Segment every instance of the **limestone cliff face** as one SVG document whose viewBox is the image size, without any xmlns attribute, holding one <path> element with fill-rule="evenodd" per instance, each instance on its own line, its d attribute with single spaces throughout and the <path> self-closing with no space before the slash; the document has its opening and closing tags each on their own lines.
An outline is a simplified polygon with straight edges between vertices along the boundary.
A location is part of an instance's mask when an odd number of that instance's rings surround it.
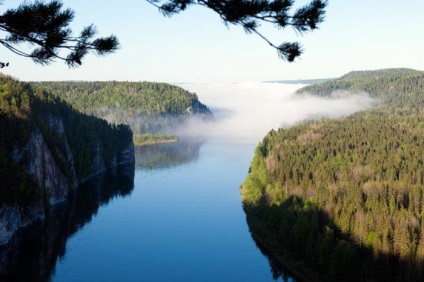
<svg viewBox="0 0 424 282">
<path fill-rule="evenodd" d="M 64 161 L 65 167 L 68 172 L 70 183 L 74 189 L 78 184 L 78 180 L 76 175 L 74 159 L 70 148 L 67 139 L 63 138 L 63 146 L 59 147 L 58 153 L 59 159 Z M 54 131 L 55 131 L 58 136 L 65 137 L 65 130 L 62 119 L 58 117 L 53 116 L 52 114 L 48 114 L 47 119 L 49 127 Z"/>
<path fill-rule="evenodd" d="M 27 160 L 26 170 L 29 175 L 33 176 L 39 186 L 44 187 L 50 206 L 65 200 L 68 194 L 69 189 L 67 179 L 58 166 L 40 131 L 37 128 L 32 134 L 30 139 L 27 145 L 24 149 Z"/>
<path fill-rule="evenodd" d="M 82 182 L 110 168 L 129 163 L 135 163 L 133 142 L 130 142 L 124 147 L 117 151 L 118 153 L 113 156 L 109 162 L 106 162 L 104 156 L 104 146 L 101 140 L 97 138 L 94 148 L 92 148 L 94 157 L 91 161 L 91 166 L 90 173 L 81 179 L 78 179 L 73 155 L 68 143 L 65 133 L 65 129 L 61 118 L 51 115 L 47 115 L 47 124 L 60 141 L 52 148 L 53 145 L 47 143 L 40 129 L 36 128 L 32 131 L 29 139 L 25 146 L 21 148 L 16 148 L 13 152 L 13 158 L 14 162 L 23 165 L 28 176 L 35 182 L 39 189 L 44 189 L 44 193 L 45 197 L 37 202 L 25 207 L 11 206 L 0 206 L 0 246 L 6 244 L 20 227 L 23 227 L 37 220 L 44 219 L 46 208 L 57 204 L 67 200 L 68 194 Z"/>
</svg>

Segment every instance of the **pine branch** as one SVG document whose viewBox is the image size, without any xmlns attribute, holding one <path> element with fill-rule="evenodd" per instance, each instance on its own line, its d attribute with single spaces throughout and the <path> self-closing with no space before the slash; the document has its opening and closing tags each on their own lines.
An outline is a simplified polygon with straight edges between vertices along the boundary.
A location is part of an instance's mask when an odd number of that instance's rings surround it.
<svg viewBox="0 0 424 282">
<path fill-rule="evenodd" d="M 78 36 L 72 36 L 72 32 L 69 26 L 74 17 L 74 12 L 69 9 L 62 9 L 63 5 L 59 0 L 54 0 L 46 4 L 40 0 L 33 3 L 25 2 L 15 9 L 10 9 L 0 16 L 0 30 L 6 33 L 5 37 L 0 39 L 0 43 L 15 54 L 32 59 L 37 63 L 44 65 L 48 64 L 57 59 L 63 61 L 70 67 L 75 67 L 82 64 L 82 58 L 90 52 L 94 52 L 98 55 L 105 55 L 116 51 L 119 47 L 119 43 L 117 39 L 114 35 L 102 38 L 94 38 L 97 32 L 95 27 L 92 25 L 85 27 Z M 22 43 L 28 43 L 32 48 L 28 51 L 24 51 L 17 46 Z M 61 55 L 65 52 L 69 53 L 65 56 Z"/>
<path fill-rule="evenodd" d="M 217 13 L 222 19 L 226 25 L 231 24 L 242 26 L 247 33 L 254 33 L 262 39 L 269 45 L 277 50 L 279 57 L 292 63 L 296 58 L 302 54 L 302 50 L 300 44 L 296 42 L 290 43 L 286 42 L 279 45 L 273 43 L 259 31 L 261 23 L 269 24 L 273 24 L 276 28 L 283 29 L 290 26 L 296 29 L 300 34 L 317 29 L 320 23 L 324 22 L 325 10 L 327 4 L 327 0 L 313 0 L 308 4 L 298 9 L 294 12 L 290 13 L 295 1 L 293 0 L 145 0 L 157 8 L 164 16 L 171 16 L 185 10 L 189 5 L 199 5 L 210 9 Z"/>
</svg>

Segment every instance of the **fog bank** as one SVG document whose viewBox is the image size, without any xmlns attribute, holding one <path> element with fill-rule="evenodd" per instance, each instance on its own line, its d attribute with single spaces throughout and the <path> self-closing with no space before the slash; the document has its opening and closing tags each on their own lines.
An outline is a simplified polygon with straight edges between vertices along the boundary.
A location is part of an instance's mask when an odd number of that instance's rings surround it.
<svg viewBox="0 0 424 282">
<path fill-rule="evenodd" d="M 367 93 L 353 94 L 340 92 L 336 93 L 330 98 L 325 98 L 308 95 L 296 96 L 292 93 L 305 85 L 299 84 L 289 84 L 255 82 L 251 83 L 217 84 L 184 84 L 180 86 L 197 94 L 200 101 L 208 106 L 214 114 L 215 122 L 205 122 L 198 120 L 193 120 L 178 131 L 181 136 L 216 138 L 234 142 L 253 143 L 259 142 L 271 129 L 276 129 L 282 126 L 286 127 L 303 120 L 311 118 L 335 118 L 349 115 L 361 110 L 369 108 L 376 104 L 376 101 L 369 97 Z"/>
</svg>

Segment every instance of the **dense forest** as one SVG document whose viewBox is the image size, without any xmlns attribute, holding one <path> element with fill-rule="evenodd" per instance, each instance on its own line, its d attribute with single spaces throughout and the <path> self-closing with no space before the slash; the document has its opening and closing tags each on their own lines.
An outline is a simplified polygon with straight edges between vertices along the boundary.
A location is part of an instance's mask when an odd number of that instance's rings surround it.
<svg viewBox="0 0 424 282">
<path fill-rule="evenodd" d="M 1 179 L 0 192 L 0 206 L 26 206 L 36 203 L 44 202 L 47 206 L 51 192 L 43 185 L 54 185 L 50 182 L 59 179 L 46 179 L 47 175 L 64 175 L 66 180 L 68 189 L 71 189 L 87 177 L 98 172 L 94 166 L 102 161 L 106 166 L 120 163 L 117 156 L 132 144 L 132 133 L 129 127 L 125 125 L 110 125 L 106 121 L 80 113 L 74 109 L 60 98 L 38 87 L 17 81 L 7 76 L 0 75 L 0 175 Z M 56 165 L 59 171 L 55 171 Z"/>
<path fill-rule="evenodd" d="M 410 69 L 385 69 L 374 71 L 354 71 L 347 74 L 338 79 L 325 82 L 304 87 L 298 90 L 296 94 L 302 94 L 309 93 L 313 95 L 324 96 L 337 95 L 338 91 L 343 90 L 351 93 L 360 92 L 366 92 L 372 97 L 380 99 L 381 105 L 401 106 L 411 104 L 424 104 L 424 96 L 422 92 L 424 88 L 424 72 Z"/>
<path fill-rule="evenodd" d="M 310 121 L 285 129 L 272 130 L 257 147 L 250 171 L 241 189 L 245 212 L 252 235 L 260 248 L 269 255 L 272 266 L 281 264 L 305 280 L 312 281 L 422 281 L 424 277 L 424 88 L 424 73 L 406 69 L 391 69 L 377 71 L 353 72 L 333 81 L 306 87 L 297 92 L 329 96 L 334 90 L 363 91 L 382 100 L 379 107 L 344 118 L 329 120 Z"/>
<path fill-rule="evenodd" d="M 183 124 L 190 116 L 197 115 L 203 117 L 210 117 L 211 113 L 207 107 L 199 101 L 197 95 L 189 92 L 180 87 L 165 83 L 147 82 L 124 82 L 111 81 L 107 82 L 42 82 L 32 83 L 54 94 L 70 103 L 74 108 L 84 113 L 102 118 L 113 124 L 125 124 L 129 125 L 135 134 L 164 133 L 174 133 L 173 130 L 176 126 Z"/>
</svg>

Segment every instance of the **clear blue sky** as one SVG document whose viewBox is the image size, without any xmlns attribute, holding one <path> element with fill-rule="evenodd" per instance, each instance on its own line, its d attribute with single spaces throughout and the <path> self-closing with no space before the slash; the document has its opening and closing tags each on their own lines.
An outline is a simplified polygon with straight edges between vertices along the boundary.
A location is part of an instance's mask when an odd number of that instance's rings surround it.
<svg viewBox="0 0 424 282">
<path fill-rule="evenodd" d="M 44 67 L 34 64 L 31 60 L 18 57 L 0 46 L 0 61 L 9 61 L 11 65 L 1 71 L 22 80 L 102 80 L 159 81 L 174 83 L 185 82 L 234 82 L 291 79 L 337 77 L 352 70 L 377 69 L 395 67 L 405 67 L 424 70 L 424 0 L 330 0 L 325 21 L 319 30 L 300 37 L 291 29 L 277 30 L 272 27 L 263 27 L 262 31 L 276 44 L 286 41 L 299 40 L 306 51 L 297 62 L 290 64 L 278 58 L 276 51 L 255 35 L 246 35 L 241 27 L 232 26 L 226 27 L 215 13 L 203 7 L 192 7 L 187 11 L 171 18 L 165 18 L 152 6 L 143 0 L 123 0 L 119 1 L 101 0 L 75 0 L 63 1 L 65 6 L 75 10 L 76 17 L 72 26 L 75 31 L 79 31 L 84 26 L 94 23 L 97 27 L 100 35 L 116 34 L 120 40 L 121 48 L 114 54 L 104 57 L 89 55 L 83 62 L 83 66 L 76 69 L 69 69 L 60 61 Z M 23 1 L 14 0 L 6 0 L 0 9 L 16 6 Z M 308 2 L 296 0 L 299 4 Z"/>
</svg>

